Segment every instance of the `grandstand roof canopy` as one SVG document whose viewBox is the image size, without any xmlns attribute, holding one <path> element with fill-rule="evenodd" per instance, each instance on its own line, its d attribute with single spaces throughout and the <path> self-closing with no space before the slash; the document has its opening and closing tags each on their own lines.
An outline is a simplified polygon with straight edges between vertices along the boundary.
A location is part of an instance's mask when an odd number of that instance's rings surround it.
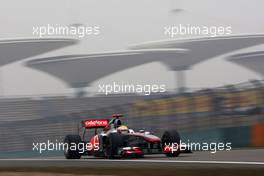
<svg viewBox="0 0 264 176">
<path fill-rule="evenodd" d="M 130 48 L 134 50 L 129 50 L 118 52 L 99 53 L 84 55 L 69 55 L 45 58 L 32 60 L 26 63 L 28 66 L 45 72 L 62 80 L 72 87 L 78 88 L 87 86 L 90 83 L 100 78 L 125 69 L 146 63 L 157 61 L 165 63 L 173 70 L 183 70 L 187 69 L 191 66 L 207 59 L 240 49 L 245 48 L 264 43 L 264 35 L 240 35 L 236 36 L 228 36 L 204 38 L 185 39 L 177 40 L 154 42 L 133 46 Z M 182 49 L 176 49 L 178 48 L 184 48 Z"/>
<path fill-rule="evenodd" d="M 253 46 L 258 45 L 264 43 L 264 35 L 228 35 L 230 36 L 210 37 L 183 39 L 160 41 L 145 43 L 131 46 L 130 49 L 144 49 L 167 48 L 181 48 L 190 50 L 190 52 L 180 58 L 184 62 L 186 66 L 191 66 L 198 63 L 210 58 L 225 54 L 236 50 Z M 179 70 L 181 66 L 180 64 L 178 67 L 176 63 L 174 70 Z"/>
<path fill-rule="evenodd" d="M 48 39 L 20 39 L 4 40 L 0 40 L 0 66 L 1 66 L 23 59 L 30 57 L 50 51 L 56 49 L 71 45 L 77 43 L 77 40 L 72 39 L 54 38 L 50 38 Z"/>
<path fill-rule="evenodd" d="M 253 52 L 242 53 L 234 55 L 233 55 L 228 58 L 228 60 L 232 62 L 242 66 L 255 72 L 259 74 L 264 77 L 264 51 L 257 51 Z"/>
<path fill-rule="evenodd" d="M 147 63 L 151 62 L 160 61 L 164 62 L 170 66 L 179 65 L 184 65 L 185 62 L 180 59 L 187 51 L 182 49 L 150 49 L 144 50 L 134 50 L 114 52 L 102 53 L 83 55 L 71 55 L 52 57 L 39 59 L 35 59 L 27 62 L 27 66 L 43 71 L 64 81 L 70 86 L 75 88 L 82 87 L 86 87 L 90 83 L 100 78 L 116 72 L 121 71 L 128 68 Z"/>
</svg>

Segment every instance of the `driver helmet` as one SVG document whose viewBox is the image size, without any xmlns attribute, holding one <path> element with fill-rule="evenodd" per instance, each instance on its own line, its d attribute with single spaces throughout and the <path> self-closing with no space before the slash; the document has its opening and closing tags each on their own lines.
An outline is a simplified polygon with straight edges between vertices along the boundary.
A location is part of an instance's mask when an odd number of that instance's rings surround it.
<svg viewBox="0 0 264 176">
<path fill-rule="evenodd" d="M 117 130 L 119 132 L 124 133 L 128 133 L 129 130 L 127 126 L 123 125 L 122 125 L 118 127 Z"/>
</svg>

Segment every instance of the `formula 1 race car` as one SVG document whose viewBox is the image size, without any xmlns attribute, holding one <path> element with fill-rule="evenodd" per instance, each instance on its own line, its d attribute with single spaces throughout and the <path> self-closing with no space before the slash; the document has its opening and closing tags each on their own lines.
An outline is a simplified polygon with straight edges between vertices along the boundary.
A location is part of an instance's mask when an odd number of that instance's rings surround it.
<svg viewBox="0 0 264 176">
<path fill-rule="evenodd" d="M 176 130 L 166 130 L 160 138 L 147 131 L 141 130 L 137 132 L 133 130 L 128 128 L 123 124 L 119 118 L 123 115 L 119 114 L 113 114 L 113 118 L 109 121 L 110 120 L 83 120 L 79 129 L 79 135 L 67 135 L 63 143 L 68 145 L 64 149 L 64 154 L 67 159 L 79 159 L 83 156 L 89 156 L 102 157 L 112 159 L 116 158 L 133 157 L 142 157 L 148 154 L 164 154 L 168 157 L 177 157 L 180 153 L 179 147 L 175 148 L 174 146 L 178 146 L 180 142 L 180 136 Z M 87 131 L 90 129 L 95 129 L 94 135 L 87 140 Z M 97 129 L 101 129 L 100 131 Z"/>
</svg>

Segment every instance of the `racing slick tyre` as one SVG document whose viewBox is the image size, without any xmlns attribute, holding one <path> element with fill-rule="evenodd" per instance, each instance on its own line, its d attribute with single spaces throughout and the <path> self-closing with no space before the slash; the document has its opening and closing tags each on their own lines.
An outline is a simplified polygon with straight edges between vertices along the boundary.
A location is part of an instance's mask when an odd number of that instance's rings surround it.
<svg viewBox="0 0 264 176">
<path fill-rule="evenodd" d="M 111 159 L 115 159 L 118 154 L 118 150 L 123 147 L 123 138 L 122 134 L 118 133 L 110 133 L 106 139 L 105 150 L 105 154 L 106 158 Z"/>
<path fill-rule="evenodd" d="M 64 144 L 67 144 L 67 146 L 64 150 L 64 154 L 66 159 L 79 159 L 81 158 L 81 154 L 79 152 L 78 148 L 78 144 L 82 142 L 80 136 L 78 135 L 67 135 L 64 140 Z"/>
<path fill-rule="evenodd" d="M 161 139 L 162 143 L 162 146 L 164 149 L 165 145 L 177 145 L 177 150 L 172 152 L 166 153 L 164 154 L 168 157 L 175 157 L 179 156 L 180 152 L 180 145 L 179 147 L 180 141 L 180 136 L 178 132 L 176 131 L 178 130 L 169 130 L 164 132 Z"/>
</svg>

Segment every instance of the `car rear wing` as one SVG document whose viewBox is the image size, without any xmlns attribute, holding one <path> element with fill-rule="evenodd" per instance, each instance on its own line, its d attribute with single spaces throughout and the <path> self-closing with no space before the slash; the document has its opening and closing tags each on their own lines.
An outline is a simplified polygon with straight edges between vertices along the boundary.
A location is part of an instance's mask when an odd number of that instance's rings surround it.
<svg viewBox="0 0 264 176">
<path fill-rule="evenodd" d="M 108 126 L 109 122 L 109 120 L 105 119 L 97 119 L 99 120 L 94 119 L 92 120 L 83 120 L 82 122 L 82 126 L 86 128 L 104 128 Z"/>
</svg>

